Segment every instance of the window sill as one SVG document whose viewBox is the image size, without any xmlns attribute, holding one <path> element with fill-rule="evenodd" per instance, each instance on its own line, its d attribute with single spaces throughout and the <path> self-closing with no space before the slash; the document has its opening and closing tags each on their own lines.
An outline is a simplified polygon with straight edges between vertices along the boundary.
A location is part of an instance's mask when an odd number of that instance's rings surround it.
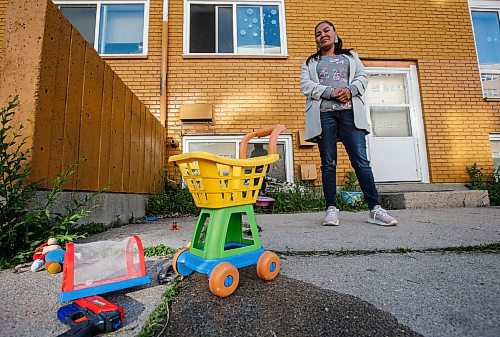
<svg viewBox="0 0 500 337">
<path fill-rule="evenodd" d="M 500 102 L 500 97 L 496 98 L 490 97 L 486 97 L 482 99 L 486 102 Z"/>
<path fill-rule="evenodd" d="M 288 55 L 236 55 L 214 54 L 183 54 L 183 58 L 186 59 L 203 59 L 201 58 L 210 59 L 239 59 L 237 58 L 246 59 L 288 59 Z"/>
<path fill-rule="evenodd" d="M 147 59 L 148 55 L 146 54 L 138 54 L 136 55 L 132 54 L 114 55 L 99 54 L 99 56 L 103 59 Z"/>
</svg>

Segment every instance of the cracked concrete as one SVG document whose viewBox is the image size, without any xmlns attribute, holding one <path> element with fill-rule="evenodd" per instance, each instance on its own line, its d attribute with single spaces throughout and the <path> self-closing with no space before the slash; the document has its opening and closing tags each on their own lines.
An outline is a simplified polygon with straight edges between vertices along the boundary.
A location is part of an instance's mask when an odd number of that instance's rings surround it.
<svg viewBox="0 0 500 337">
<path fill-rule="evenodd" d="M 281 275 L 271 282 L 264 282 L 255 277 L 255 269 L 251 267 L 241 271 L 243 277 L 236 292 L 228 299 L 217 299 L 210 293 L 206 276 L 195 274 L 187 278 L 171 307 L 171 327 L 164 332 L 167 336 L 183 335 L 192 326 L 201 327 L 190 335 L 234 336 L 243 331 L 243 335 L 278 336 L 282 335 L 301 336 L 308 331 L 315 336 L 348 335 L 369 336 L 402 334 L 432 336 L 497 336 L 500 329 L 500 256 L 498 252 L 451 253 L 415 252 L 396 254 L 391 253 L 349 256 L 281 256 L 282 266 Z M 383 228 L 366 223 L 367 212 L 356 213 L 340 212 L 340 227 L 324 227 L 320 225 L 324 213 L 257 215 L 257 221 L 263 230 L 260 234 L 264 247 L 271 250 L 297 252 L 331 252 L 389 250 L 400 247 L 416 250 L 477 245 L 500 242 L 500 208 L 495 207 L 391 211 L 401 224 L 391 228 Z M 53 336 L 67 328 L 56 320 L 61 275 L 50 275 L 45 272 L 14 274 L 7 270 L 0 272 L 0 303 L 4 309 L 0 312 L 0 335 L 26 337 L 35 335 Z M 123 226 L 92 237 L 85 241 L 120 240 L 132 234 L 139 234 L 145 247 L 163 244 L 178 249 L 190 241 L 196 218 L 187 217 Z M 123 306 L 127 314 L 125 327 L 114 335 L 135 337 L 160 301 L 165 287 L 154 282 L 149 285 L 105 296 Z M 228 319 L 226 333 L 214 334 L 206 326 L 217 313 Z M 346 308 L 347 303 L 357 310 L 356 320 L 338 310 L 326 315 L 322 303 L 331 300 L 332 308 Z M 148 261 L 148 272 L 155 279 L 156 266 L 165 258 Z M 169 229 L 174 220 L 182 227 L 177 232 Z M 378 331 L 369 334 L 370 327 Z"/>
</svg>

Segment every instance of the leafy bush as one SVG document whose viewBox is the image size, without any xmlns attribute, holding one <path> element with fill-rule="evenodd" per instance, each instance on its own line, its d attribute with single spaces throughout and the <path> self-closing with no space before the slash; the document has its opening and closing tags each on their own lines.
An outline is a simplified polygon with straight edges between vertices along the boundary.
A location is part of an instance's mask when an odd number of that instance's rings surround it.
<svg viewBox="0 0 500 337">
<path fill-rule="evenodd" d="M 276 189 L 266 195 L 275 199 L 275 202 L 270 206 L 265 208 L 261 207 L 255 207 L 256 213 L 286 213 L 309 212 L 323 211 L 325 208 L 325 200 L 321 191 L 316 187 L 310 187 L 292 184 L 283 189 Z M 162 215 L 170 217 L 190 215 L 199 215 L 199 210 L 195 205 L 192 196 L 187 188 L 169 188 L 162 193 L 149 196 L 146 208 L 146 215 Z M 363 202 L 357 202 L 354 204 L 349 204 L 337 194 L 337 202 L 339 209 L 346 211 L 353 211 L 366 210 L 368 206 Z"/>
<path fill-rule="evenodd" d="M 488 191 L 491 206 L 500 206 L 500 166 L 491 174 L 487 174 L 483 173 L 481 168 L 478 168 L 477 163 L 475 163 L 471 166 L 466 166 L 466 171 L 469 177 L 469 181 L 465 186 L 470 189 L 477 190 L 479 189 Z"/>
<path fill-rule="evenodd" d="M 306 212 L 310 212 L 321 211 L 325 209 L 325 200 L 322 193 L 315 188 L 298 185 L 295 185 L 284 190 L 279 190 L 266 194 L 276 200 L 271 206 L 264 208 L 256 207 L 256 211 L 260 213 L 283 213 Z"/>
<path fill-rule="evenodd" d="M 170 247 L 164 245 L 164 244 L 160 244 L 156 246 L 148 247 L 144 248 L 144 255 L 148 257 L 163 256 L 169 255 L 174 253 L 174 250 Z"/>
<path fill-rule="evenodd" d="M 74 201 L 73 207 L 67 207 L 63 213 L 53 212 L 53 208 L 58 202 L 62 194 L 62 185 L 73 172 L 77 164 L 68 168 L 66 172 L 60 173 L 55 180 L 51 189 L 45 194 L 44 203 L 40 204 L 36 199 L 36 183 L 28 182 L 28 177 L 31 171 L 31 164 L 28 159 L 30 153 L 29 149 L 25 149 L 26 137 L 22 137 L 20 133 L 22 126 L 15 130 L 11 125 L 14 114 L 14 110 L 18 103 L 17 95 L 0 113 L 0 237 L 0 268 L 4 268 L 14 263 L 24 262 L 42 242 L 46 241 L 50 237 L 55 237 L 61 245 L 85 235 L 85 228 L 77 229 L 75 225 L 79 219 L 89 214 L 95 206 L 90 206 L 90 202 L 96 199 L 98 192 L 82 201 Z"/>
<path fill-rule="evenodd" d="M 340 188 L 344 191 L 361 191 L 361 189 L 359 185 L 357 176 L 355 172 L 354 171 L 350 171 L 345 174 L 342 184 L 342 188 Z"/>
<path fill-rule="evenodd" d="M 28 160 L 29 152 L 23 149 L 26 143 L 26 138 L 22 138 L 20 133 L 22 126 L 15 131 L 10 124 L 13 118 L 14 110 L 18 103 L 18 95 L 6 107 L 2 108 L 0 115 L 0 218 L 2 242 L 2 251 L 5 245 L 10 247 L 10 241 L 14 241 L 16 236 L 16 222 L 26 214 L 26 206 L 35 195 L 36 191 L 36 187 L 34 183 L 26 183 L 31 167 Z M 9 252 L 0 252 L 3 256 L 4 253 L 8 255 L 13 253 Z M 7 238 L 7 243 L 3 241 Z"/>
<path fill-rule="evenodd" d="M 171 217 L 185 215 L 193 215 L 198 214 L 198 210 L 190 193 L 187 188 L 167 188 L 166 190 L 159 194 L 150 195 L 146 205 L 146 215 L 163 215 Z"/>
</svg>

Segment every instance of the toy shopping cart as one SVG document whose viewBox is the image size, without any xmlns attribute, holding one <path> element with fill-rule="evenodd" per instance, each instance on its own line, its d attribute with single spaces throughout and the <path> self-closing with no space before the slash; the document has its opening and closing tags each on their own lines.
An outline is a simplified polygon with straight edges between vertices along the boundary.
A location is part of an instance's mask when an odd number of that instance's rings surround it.
<svg viewBox="0 0 500 337">
<path fill-rule="evenodd" d="M 269 165 L 279 159 L 277 152 L 277 137 L 285 128 L 282 124 L 272 127 L 247 134 L 240 143 L 240 159 L 231 159 L 204 152 L 193 152 L 170 157 L 169 161 L 177 164 L 200 212 L 189 249 L 183 248 L 175 254 L 172 262 L 175 273 L 186 276 L 195 271 L 209 275 L 209 287 L 212 293 L 221 297 L 227 297 L 235 291 L 239 282 L 239 268 L 257 264 L 257 275 L 263 280 L 272 280 L 279 274 L 280 262 L 278 256 L 273 252 L 265 251 L 260 242 L 253 206 L 257 198 Z M 259 157 L 245 159 L 247 144 L 253 137 L 264 137 L 270 135 L 268 155 Z M 248 223 L 250 230 L 244 228 Z"/>
</svg>

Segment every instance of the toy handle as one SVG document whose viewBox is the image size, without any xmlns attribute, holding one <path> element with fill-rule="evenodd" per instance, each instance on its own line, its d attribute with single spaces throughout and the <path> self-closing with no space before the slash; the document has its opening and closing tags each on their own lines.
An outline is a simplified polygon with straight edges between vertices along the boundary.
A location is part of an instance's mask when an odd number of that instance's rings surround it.
<svg viewBox="0 0 500 337">
<path fill-rule="evenodd" d="M 249 133 L 245 135 L 240 143 L 239 158 L 244 160 L 246 157 L 246 152 L 247 146 L 250 140 L 255 137 L 264 137 L 270 135 L 269 143 L 269 147 L 268 154 L 277 154 L 277 141 L 279 134 L 287 128 L 283 125 L 278 125 L 280 124 L 274 126 L 266 128 Z"/>
</svg>

